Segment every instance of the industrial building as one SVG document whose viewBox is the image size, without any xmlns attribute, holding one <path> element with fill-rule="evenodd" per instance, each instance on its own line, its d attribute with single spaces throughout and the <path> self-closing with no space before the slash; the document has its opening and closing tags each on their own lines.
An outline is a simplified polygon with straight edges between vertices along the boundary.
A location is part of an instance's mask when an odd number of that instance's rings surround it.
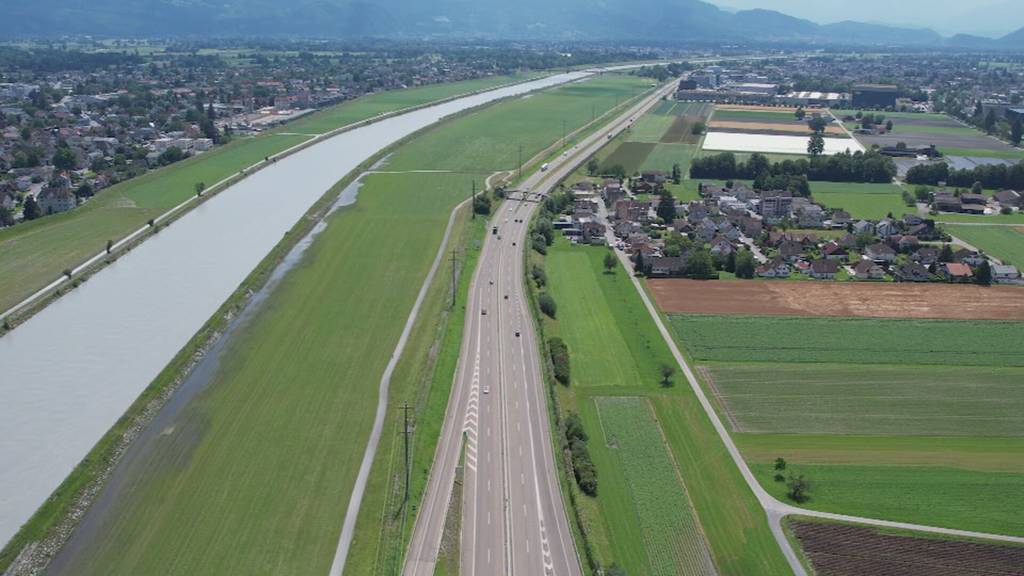
<svg viewBox="0 0 1024 576">
<path fill-rule="evenodd" d="M 894 85 L 872 84 L 859 84 L 852 87 L 852 107 L 860 109 L 880 109 L 895 108 L 898 94 L 898 87 Z"/>
</svg>

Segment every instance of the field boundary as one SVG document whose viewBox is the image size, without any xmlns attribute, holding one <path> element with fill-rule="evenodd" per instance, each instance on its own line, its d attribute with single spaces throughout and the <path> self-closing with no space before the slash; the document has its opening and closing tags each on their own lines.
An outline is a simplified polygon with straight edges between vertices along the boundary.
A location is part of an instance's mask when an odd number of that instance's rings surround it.
<svg viewBox="0 0 1024 576">
<path fill-rule="evenodd" d="M 720 409 L 725 415 L 731 427 L 734 432 L 744 432 L 736 420 L 716 385 L 712 374 L 706 365 L 698 365 L 694 367 L 711 390 L 718 404 Z"/>
</svg>

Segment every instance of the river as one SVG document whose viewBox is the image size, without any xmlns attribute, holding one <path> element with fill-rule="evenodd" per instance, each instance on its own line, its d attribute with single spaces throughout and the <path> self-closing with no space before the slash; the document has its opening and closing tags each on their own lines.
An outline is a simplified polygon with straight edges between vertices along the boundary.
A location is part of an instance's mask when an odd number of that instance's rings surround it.
<svg viewBox="0 0 1024 576">
<path fill-rule="evenodd" d="M 317 199 L 351 171 L 385 147 L 452 114 L 499 99 L 580 79 L 587 73 L 575 71 L 481 93 L 396 116 L 334 136 L 267 167 L 217 194 L 0 339 L 0 483 L 0 543 L 6 543 L 158 374 Z"/>
</svg>

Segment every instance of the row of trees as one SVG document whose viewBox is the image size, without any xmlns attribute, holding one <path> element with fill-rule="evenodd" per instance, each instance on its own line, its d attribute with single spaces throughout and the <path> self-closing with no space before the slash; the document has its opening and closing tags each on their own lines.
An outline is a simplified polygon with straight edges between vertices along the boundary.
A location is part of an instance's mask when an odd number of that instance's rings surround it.
<svg viewBox="0 0 1024 576">
<path fill-rule="evenodd" d="M 979 181 L 984 189 L 1024 189 L 1024 160 L 1014 165 L 1007 166 L 1003 164 L 991 165 L 978 165 L 971 169 L 952 169 L 944 162 L 914 166 L 909 169 L 906 178 L 907 183 L 933 186 L 943 182 L 950 186 L 970 188 Z"/>
<path fill-rule="evenodd" d="M 785 175 L 794 176 L 804 176 L 810 180 L 820 180 L 840 182 L 866 182 L 883 183 L 890 182 L 897 172 L 895 164 L 892 159 L 875 151 L 859 152 L 846 152 L 830 156 L 817 156 L 809 159 L 787 160 L 771 163 L 764 154 L 755 153 L 745 162 L 738 162 L 734 153 L 728 152 L 694 159 L 691 164 L 690 173 L 691 178 L 736 179 L 756 179 L 764 174 L 771 176 Z"/>
<path fill-rule="evenodd" d="M 587 446 L 588 436 L 584 430 L 581 419 L 575 414 L 571 414 L 566 417 L 564 434 L 571 457 L 574 476 L 581 491 L 590 496 L 596 496 L 598 487 L 596 470 L 594 466 Z"/>
</svg>

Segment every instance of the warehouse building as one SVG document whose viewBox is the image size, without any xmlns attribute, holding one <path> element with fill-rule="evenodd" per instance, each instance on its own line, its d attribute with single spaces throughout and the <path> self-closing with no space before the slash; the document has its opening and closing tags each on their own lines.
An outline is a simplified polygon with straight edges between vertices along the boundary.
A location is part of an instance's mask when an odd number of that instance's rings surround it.
<svg viewBox="0 0 1024 576">
<path fill-rule="evenodd" d="M 878 109 L 895 108 L 898 94 L 898 87 L 894 85 L 870 84 L 853 85 L 852 94 L 852 104 L 854 108 L 863 109 Z"/>
</svg>

